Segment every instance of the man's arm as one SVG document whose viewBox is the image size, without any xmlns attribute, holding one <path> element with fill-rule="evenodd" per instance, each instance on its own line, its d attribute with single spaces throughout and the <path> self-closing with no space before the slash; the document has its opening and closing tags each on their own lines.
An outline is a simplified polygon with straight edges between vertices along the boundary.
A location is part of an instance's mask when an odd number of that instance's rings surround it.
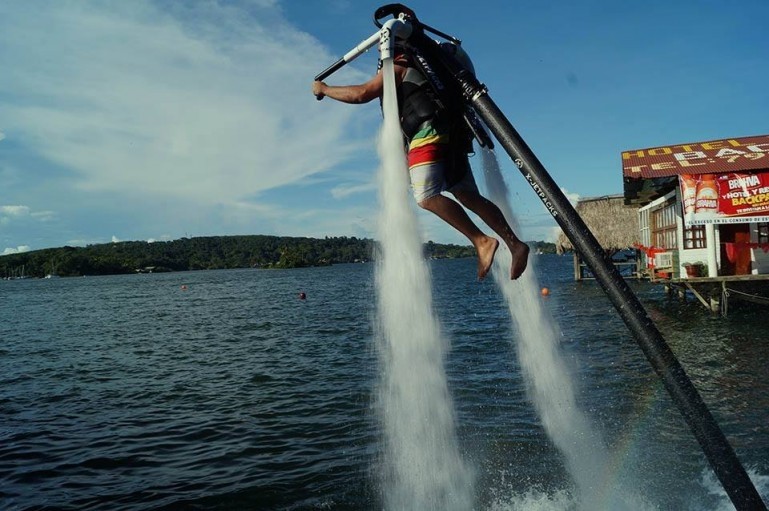
<svg viewBox="0 0 769 511">
<path fill-rule="evenodd" d="M 326 96 L 335 100 L 351 104 L 363 104 L 381 96 L 383 91 L 383 82 L 382 73 L 378 72 L 375 76 L 363 84 L 342 86 L 330 86 L 321 81 L 315 81 L 313 84 L 313 93 L 319 100 Z M 395 72 L 396 84 L 400 84 L 406 71 L 405 67 L 395 64 Z"/>
<path fill-rule="evenodd" d="M 338 86 L 330 86 L 320 81 L 313 82 L 313 93 L 320 99 L 326 96 L 341 102 L 352 104 L 360 104 L 367 103 L 381 95 L 383 88 L 383 82 L 381 73 L 379 73 L 363 84 L 356 85 Z"/>
</svg>

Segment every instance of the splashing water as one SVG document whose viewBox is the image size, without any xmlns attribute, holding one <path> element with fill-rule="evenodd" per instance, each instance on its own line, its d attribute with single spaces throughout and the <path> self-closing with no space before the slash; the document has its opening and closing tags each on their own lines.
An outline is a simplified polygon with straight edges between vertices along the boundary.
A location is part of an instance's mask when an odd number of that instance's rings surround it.
<svg viewBox="0 0 769 511">
<path fill-rule="evenodd" d="M 446 349 L 432 306 L 429 270 L 423 257 L 421 240 L 417 228 L 417 220 L 409 198 L 408 172 L 399 122 L 392 60 L 384 60 L 383 75 L 385 81 L 383 102 L 384 120 L 379 142 L 379 150 L 382 163 L 379 175 L 380 204 L 379 235 L 381 246 L 376 273 L 378 300 L 379 347 L 382 370 L 379 396 L 384 438 L 383 465 L 383 499 L 387 510 L 472 510 L 472 477 L 459 456 L 454 425 L 454 414 L 443 363 Z"/>
<path fill-rule="evenodd" d="M 577 405 L 569 373 L 558 348 L 559 333 L 555 322 L 543 307 L 536 278 L 533 257 L 529 261 L 528 268 L 517 281 L 509 281 L 509 269 L 512 261 L 509 251 L 500 246 L 492 271 L 495 279 L 506 300 L 518 332 L 517 351 L 531 397 L 548 435 L 565 458 L 566 466 L 576 486 L 576 498 L 581 509 L 588 510 L 608 509 L 617 510 L 646 508 L 627 490 L 617 493 L 606 485 L 610 478 L 610 457 L 603 441 Z M 508 188 L 504 181 L 496 156 L 493 151 L 485 149 L 481 151 L 486 187 L 492 201 L 499 207 L 514 230 L 519 230 L 508 199 Z"/>
</svg>

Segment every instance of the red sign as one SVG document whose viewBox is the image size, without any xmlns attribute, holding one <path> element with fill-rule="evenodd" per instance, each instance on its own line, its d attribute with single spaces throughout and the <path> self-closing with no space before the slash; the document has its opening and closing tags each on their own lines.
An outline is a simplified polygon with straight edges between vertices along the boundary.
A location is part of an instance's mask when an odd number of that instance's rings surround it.
<svg viewBox="0 0 769 511">
<path fill-rule="evenodd" d="M 769 169 L 769 135 L 756 136 L 709 141 L 626 151 L 622 152 L 623 174 L 626 178 L 639 179 L 648 179 L 685 174 L 691 175 L 763 170 Z"/>
<path fill-rule="evenodd" d="M 684 220 L 687 226 L 704 224 L 756 222 L 769 222 L 769 173 L 743 173 L 684 175 L 679 176 L 683 206 Z"/>
</svg>

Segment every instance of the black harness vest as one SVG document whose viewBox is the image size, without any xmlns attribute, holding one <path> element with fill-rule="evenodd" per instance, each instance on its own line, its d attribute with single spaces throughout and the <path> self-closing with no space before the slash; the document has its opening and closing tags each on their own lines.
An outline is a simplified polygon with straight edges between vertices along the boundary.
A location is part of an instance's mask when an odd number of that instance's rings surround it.
<svg viewBox="0 0 769 511">
<path fill-rule="evenodd" d="M 436 117 L 443 112 L 428 81 L 418 69 L 414 67 L 409 57 L 405 75 L 398 91 L 398 103 L 401 120 L 401 125 L 404 135 L 410 140 L 416 133 L 421 124 Z"/>
</svg>

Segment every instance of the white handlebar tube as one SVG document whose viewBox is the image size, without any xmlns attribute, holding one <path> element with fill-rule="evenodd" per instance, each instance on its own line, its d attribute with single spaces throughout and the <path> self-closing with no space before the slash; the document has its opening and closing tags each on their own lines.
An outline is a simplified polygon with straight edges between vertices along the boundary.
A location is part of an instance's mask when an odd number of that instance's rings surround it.
<svg viewBox="0 0 769 511">
<path fill-rule="evenodd" d="M 337 61 L 315 77 L 316 81 L 323 80 L 338 70 L 342 67 L 370 49 L 373 46 L 378 43 L 382 59 L 394 57 L 393 50 L 396 39 L 404 39 L 408 38 L 412 31 L 411 24 L 400 18 L 390 20 L 379 30 L 353 48 Z"/>
<path fill-rule="evenodd" d="M 363 53 L 364 53 L 378 42 L 379 38 L 379 32 L 376 32 L 368 38 L 360 43 L 341 58 L 347 63 L 351 62 L 353 60 Z"/>
<path fill-rule="evenodd" d="M 360 43 L 348 52 L 341 58 L 315 77 L 316 82 L 317 81 L 323 80 L 333 73 L 365 52 L 380 41 L 380 31 L 379 30 Z"/>
</svg>

